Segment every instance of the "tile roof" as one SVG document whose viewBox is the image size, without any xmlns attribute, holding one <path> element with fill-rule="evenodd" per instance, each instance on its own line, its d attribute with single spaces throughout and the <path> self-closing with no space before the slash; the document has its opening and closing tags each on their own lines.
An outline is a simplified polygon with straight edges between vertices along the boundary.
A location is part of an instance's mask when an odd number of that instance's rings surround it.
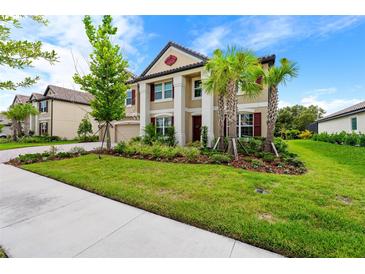
<svg viewBox="0 0 365 274">
<path fill-rule="evenodd" d="M 47 98 L 51 98 L 57 100 L 65 101 L 74 103 L 78 103 L 88 105 L 90 105 L 90 101 L 94 98 L 91 94 L 84 92 L 78 91 L 71 89 L 61 87 L 52 85 L 48 85 L 48 86 L 44 95 Z M 53 93 L 49 95 L 49 90 L 53 91 Z"/>
<path fill-rule="evenodd" d="M 365 101 L 363 101 L 359 103 L 344 109 L 331 114 L 318 120 L 318 122 L 321 122 L 338 118 L 343 116 L 350 115 L 356 113 L 365 111 Z"/>
<path fill-rule="evenodd" d="M 22 104 L 23 104 L 27 103 L 30 97 L 31 96 L 22 95 L 19 94 L 15 95 L 12 105 L 13 104 L 14 104 L 17 99 L 18 99 L 19 103 Z"/>
<path fill-rule="evenodd" d="M 32 93 L 29 99 L 30 101 L 35 100 L 39 100 L 43 98 L 44 98 L 43 94 L 39 93 Z"/>
</svg>

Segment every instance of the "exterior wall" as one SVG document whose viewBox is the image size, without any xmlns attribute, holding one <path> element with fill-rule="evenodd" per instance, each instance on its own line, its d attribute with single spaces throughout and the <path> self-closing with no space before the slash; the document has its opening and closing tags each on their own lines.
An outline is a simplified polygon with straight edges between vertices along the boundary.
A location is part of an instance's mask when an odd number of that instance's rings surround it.
<svg viewBox="0 0 365 274">
<path fill-rule="evenodd" d="M 139 103 L 139 98 L 138 93 L 139 95 L 138 88 L 137 84 L 132 84 L 130 90 L 135 90 L 135 105 L 130 105 L 126 106 L 125 113 L 126 111 L 126 116 L 129 117 L 138 116 L 139 112 L 139 107 L 138 109 Z"/>
<path fill-rule="evenodd" d="M 72 139 L 77 137 L 77 133 L 78 127 L 81 121 L 85 115 L 91 112 L 91 107 L 86 105 L 72 103 L 53 100 L 53 116 L 52 135 L 59 136 L 63 138 Z M 93 126 L 93 132 L 96 132 L 98 129 L 98 124 L 89 114 L 89 118 Z M 52 103 L 50 103 L 50 104 L 52 107 Z M 49 129 L 51 128 L 49 124 Z"/>
<path fill-rule="evenodd" d="M 318 133 L 322 133 L 324 132 L 331 133 L 335 133 L 343 131 L 350 133 L 352 132 L 351 127 L 351 118 L 353 117 L 357 117 L 357 132 L 365 133 L 365 110 L 364 112 L 346 116 L 331 120 L 322 122 L 318 122 Z"/>
<path fill-rule="evenodd" d="M 39 128 L 39 124 L 42 122 L 47 122 L 48 124 L 48 134 L 51 135 L 52 121 L 51 115 L 52 111 L 52 105 L 51 100 L 47 100 L 48 102 L 48 112 L 41 112 L 37 115 L 36 119 L 35 128 L 35 135 L 40 135 Z M 38 110 L 38 102 L 35 102 L 35 106 Z M 54 133 L 53 135 L 55 135 Z"/>
<path fill-rule="evenodd" d="M 201 61 L 201 60 L 198 59 L 179 50 L 173 47 L 170 47 L 161 57 L 152 67 L 147 73 L 146 75 L 147 75 L 159 72 L 176 68 Z M 169 55 L 173 55 L 177 57 L 177 61 L 172 65 L 170 66 L 165 64 L 165 60 Z"/>
</svg>

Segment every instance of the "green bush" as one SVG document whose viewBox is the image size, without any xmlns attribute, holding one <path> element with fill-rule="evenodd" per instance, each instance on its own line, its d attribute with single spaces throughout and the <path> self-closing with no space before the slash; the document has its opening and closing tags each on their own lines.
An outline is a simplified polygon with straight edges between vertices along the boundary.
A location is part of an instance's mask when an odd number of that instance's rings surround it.
<svg viewBox="0 0 365 274">
<path fill-rule="evenodd" d="M 278 153 L 284 154 L 288 152 L 288 146 L 287 144 L 282 138 L 278 137 L 274 139 L 274 144 L 276 148 Z"/>
<path fill-rule="evenodd" d="M 162 136 L 158 139 L 162 139 L 164 144 L 168 145 L 169 146 L 176 146 L 177 142 L 175 134 L 175 128 L 173 126 L 166 128 L 166 135 L 164 136 Z"/>
<path fill-rule="evenodd" d="M 99 136 L 95 135 L 82 135 L 84 136 L 80 136 L 77 140 L 80 142 L 95 142 L 99 141 Z"/>
<path fill-rule="evenodd" d="M 114 148 L 115 152 L 120 153 L 118 154 L 122 154 L 125 153 L 126 145 L 127 144 L 123 141 L 119 142 Z"/>
<path fill-rule="evenodd" d="M 253 159 L 251 162 L 251 166 L 256 169 L 257 168 L 262 167 L 263 165 L 263 163 L 259 160 Z"/>
<path fill-rule="evenodd" d="M 73 147 L 70 151 L 72 154 L 76 154 L 83 155 L 87 154 L 87 151 L 82 147 L 81 147 L 75 146 L 77 147 Z"/>
<path fill-rule="evenodd" d="M 148 145 L 152 145 L 153 143 L 157 141 L 157 137 L 156 128 L 154 124 L 151 123 L 147 125 L 144 130 L 143 142 Z"/>
<path fill-rule="evenodd" d="M 307 130 L 302 131 L 298 136 L 300 139 L 310 139 L 312 136 L 313 135 L 311 131 Z"/>
<path fill-rule="evenodd" d="M 262 160 L 266 161 L 267 162 L 271 162 L 275 160 L 275 156 L 271 153 L 267 152 L 262 152 L 261 155 Z"/>
<path fill-rule="evenodd" d="M 73 156 L 73 154 L 69 152 L 60 152 L 55 155 L 59 158 L 69 158 Z"/>
<path fill-rule="evenodd" d="M 343 132 L 329 134 L 326 132 L 321 133 L 313 135 L 312 140 L 317 141 L 327 142 L 335 144 L 344 144 L 353 146 L 360 145 L 361 147 L 362 142 L 365 142 L 365 141 L 362 141 L 363 135 L 364 134 L 358 133 L 358 134 L 354 132 L 350 133 L 346 133 L 345 131 L 341 131 Z"/>
<path fill-rule="evenodd" d="M 220 164 L 221 163 L 228 163 L 232 160 L 231 156 L 227 154 L 215 153 L 210 156 L 210 158 L 212 161 L 212 162 Z"/>
<path fill-rule="evenodd" d="M 38 161 L 43 159 L 44 156 L 40 153 L 36 153 L 34 154 L 27 154 L 19 155 L 16 159 L 20 161 L 22 163 L 30 163 Z"/>
<path fill-rule="evenodd" d="M 201 141 L 203 148 L 207 148 L 208 144 L 208 127 L 206 126 L 202 126 L 201 129 Z"/>
<path fill-rule="evenodd" d="M 359 139 L 359 145 L 363 147 L 365 147 L 365 134 L 360 134 Z"/>
<path fill-rule="evenodd" d="M 244 146 L 248 153 L 249 154 L 253 154 L 257 152 L 261 152 L 263 149 L 263 139 L 259 138 L 251 137 L 247 137 L 243 138 L 240 138 L 239 140 L 243 146 Z M 246 153 L 246 151 L 238 144 L 237 148 L 240 153 Z"/>
<path fill-rule="evenodd" d="M 353 133 L 347 135 L 345 139 L 345 144 L 349 145 L 354 146 L 358 144 L 359 144 L 360 139 L 358 134 L 357 134 L 353 132 Z"/>
</svg>

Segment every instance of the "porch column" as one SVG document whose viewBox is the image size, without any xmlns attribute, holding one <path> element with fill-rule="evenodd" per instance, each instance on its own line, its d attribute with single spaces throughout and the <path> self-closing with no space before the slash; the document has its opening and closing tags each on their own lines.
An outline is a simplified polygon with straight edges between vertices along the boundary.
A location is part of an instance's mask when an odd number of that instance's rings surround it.
<svg viewBox="0 0 365 274">
<path fill-rule="evenodd" d="M 185 77 L 181 76 L 176 76 L 173 78 L 174 92 L 174 125 L 176 137 L 177 140 L 179 145 L 184 146 L 185 144 L 185 91 L 186 81 Z"/>
<path fill-rule="evenodd" d="M 150 85 L 145 83 L 141 83 L 139 84 L 140 98 L 140 136 L 143 136 L 145 127 L 150 123 Z"/>
<path fill-rule="evenodd" d="M 207 126 L 208 132 L 208 147 L 212 146 L 212 144 L 214 137 L 214 97 L 212 93 L 208 94 L 204 89 L 202 86 L 202 126 Z M 201 73 L 201 77 L 202 81 L 208 77 L 208 73 L 204 69 Z"/>
</svg>

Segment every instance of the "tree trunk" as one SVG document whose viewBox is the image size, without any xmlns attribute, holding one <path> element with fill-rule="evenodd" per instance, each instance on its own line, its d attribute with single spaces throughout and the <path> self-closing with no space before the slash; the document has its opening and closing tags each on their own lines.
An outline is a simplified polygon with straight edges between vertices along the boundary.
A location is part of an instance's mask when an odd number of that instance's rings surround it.
<svg viewBox="0 0 365 274">
<path fill-rule="evenodd" d="M 15 119 L 12 119 L 12 124 L 13 136 L 13 140 L 16 141 L 17 141 L 17 123 Z"/>
<path fill-rule="evenodd" d="M 228 134 L 229 138 L 228 149 L 228 153 L 235 156 L 235 160 L 236 159 L 238 158 L 236 141 L 237 137 L 237 128 L 236 130 L 237 124 L 237 85 L 235 81 L 230 81 L 227 88 L 227 122 L 229 129 Z"/>
<path fill-rule="evenodd" d="M 225 150 L 224 137 L 224 120 L 225 116 L 224 107 L 224 94 L 219 94 L 218 97 L 218 119 L 219 135 L 219 139 L 220 137 L 218 148 L 220 151 L 224 151 Z"/>
<path fill-rule="evenodd" d="M 29 136 L 30 125 L 30 121 L 31 117 L 29 114 L 27 118 L 25 118 L 24 123 L 24 134 L 28 136 Z"/>
<path fill-rule="evenodd" d="M 18 136 L 19 137 L 23 136 L 22 126 L 22 122 L 21 121 L 17 121 L 17 128 L 18 134 L 17 132 Z"/>
<path fill-rule="evenodd" d="M 274 137 L 275 125 L 277 117 L 278 109 L 278 91 L 276 86 L 273 86 L 269 88 L 269 99 L 268 106 L 267 127 L 267 134 L 265 144 L 265 151 L 268 152 L 272 152 L 272 147 L 271 143 L 273 142 Z"/>
<path fill-rule="evenodd" d="M 107 149 L 108 151 L 111 150 L 111 145 L 110 130 L 110 126 L 109 122 L 107 122 L 106 131 L 106 139 Z"/>
</svg>

